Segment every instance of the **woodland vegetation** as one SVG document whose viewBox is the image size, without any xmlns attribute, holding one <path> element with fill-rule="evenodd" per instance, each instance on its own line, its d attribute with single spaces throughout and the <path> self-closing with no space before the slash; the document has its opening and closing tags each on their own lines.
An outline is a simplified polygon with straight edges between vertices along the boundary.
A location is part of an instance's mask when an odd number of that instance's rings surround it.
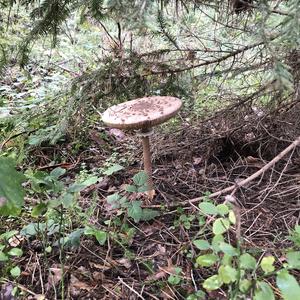
<svg viewBox="0 0 300 300">
<path fill-rule="evenodd" d="M 0 286 L 0 300 L 27 299 L 181 299 L 191 300 L 210 299 L 300 300 L 300 58 L 300 0 L 69 0 L 0 0 Z M 142 150 L 139 139 L 133 132 L 109 128 L 102 122 L 101 115 L 109 106 L 130 100 L 151 95 L 179 97 L 184 104 L 177 117 L 156 128 L 152 140 L 153 179 L 156 193 L 151 203 L 144 192 L 147 179 L 141 162 Z"/>
</svg>

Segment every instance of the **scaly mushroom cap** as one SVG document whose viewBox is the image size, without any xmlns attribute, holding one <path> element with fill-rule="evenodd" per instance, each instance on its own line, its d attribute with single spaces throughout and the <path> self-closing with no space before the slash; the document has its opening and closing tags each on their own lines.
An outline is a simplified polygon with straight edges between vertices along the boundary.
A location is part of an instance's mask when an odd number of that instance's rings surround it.
<svg viewBox="0 0 300 300">
<path fill-rule="evenodd" d="M 153 96 L 151 97 L 146 97 L 133 100 L 116 105 L 109 108 L 103 113 L 102 118 L 103 122 L 107 124 L 108 126 L 121 129 L 143 129 L 151 127 L 162 123 L 166 121 L 172 117 L 178 112 L 182 105 L 182 102 L 178 98 L 166 96 Z"/>
</svg>

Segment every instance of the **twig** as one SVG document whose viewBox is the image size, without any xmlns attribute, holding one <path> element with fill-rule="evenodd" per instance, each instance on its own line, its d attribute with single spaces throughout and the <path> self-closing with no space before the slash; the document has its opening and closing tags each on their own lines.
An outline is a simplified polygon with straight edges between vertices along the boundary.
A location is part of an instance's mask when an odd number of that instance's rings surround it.
<svg viewBox="0 0 300 300">
<path fill-rule="evenodd" d="M 192 69 L 201 67 L 217 63 L 219 63 L 228 59 L 228 58 L 235 57 L 235 56 L 262 45 L 264 45 L 265 41 L 262 41 L 255 43 L 236 50 L 228 54 L 212 60 L 201 62 L 201 63 L 183 68 L 179 68 L 167 70 L 159 71 L 152 71 L 148 74 L 149 73 L 142 75 L 144 76 L 157 74 L 172 73 L 176 73 L 181 72 L 188 71 Z M 278 34 L 270 37 L 271 41 L 277 38 L 279 36 Z"/>
<path fill-rule="evenodd" d="M 119 282 L 125 286 L 138 296 L 140 299 L 145 300 L 145 298 L 133 288 L 126 283 L 124 282 L 122 278 L 118 277 Z"/>
<path fill-rule="evenodd" d="M 24 131 L 16 134 L 9 137 L 5 140 L 4 140 L 0 146 L 0 151 L 2 151 L 2 150 L 8 142 L 15 138 L 20 136 L 21 135 L 26 134 L 30 134 L 36 131 L 37 130 L 33 130 L 29 131 Z"/>
<path fill-rule="evenodd" d="M 281 152 L 262 168 L 245 179 L 233 185 L 214 193 L 210 195 L 209 194 L 209 198 L 214 198 L 230 192 L 235 191 L 234 190 L 244 186 L 261 175 L 269 169 L 278 162 L 286 155 L 295 148 L 300 145 L 300 136 L 286 148 Z M 206 197 L 202 196 L 189 200 L 183 202 L 187 204 L 190 203 L 195 203 L 200 201 L 204 199 Z"/>
</svg>

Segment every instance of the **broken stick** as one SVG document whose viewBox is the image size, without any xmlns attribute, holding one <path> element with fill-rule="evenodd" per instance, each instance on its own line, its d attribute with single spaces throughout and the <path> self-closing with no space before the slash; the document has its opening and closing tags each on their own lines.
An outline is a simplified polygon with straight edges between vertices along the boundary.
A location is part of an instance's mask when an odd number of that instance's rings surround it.
<svg viewBox="0 0 300 300">
<path fill-rule="evenodd" d="M 286 148 L 276 156 L 268 163 L 263 167 L 262 168 L 245 179 L 233 185 L 219 191 L 211 194 L 208 198 L 214 198 L 233 191 L 236 189 L 244 186 L 253 180 L 261 175 L 282 159 L 282 158 L 295 148 L 300 145 L 300 136 L 295 140 Z M 193 203 L 198 202 L 204 199 L 206 197 L 202 196 L 189 200 L 188 200 L 183 203 Z"/>
</svg>

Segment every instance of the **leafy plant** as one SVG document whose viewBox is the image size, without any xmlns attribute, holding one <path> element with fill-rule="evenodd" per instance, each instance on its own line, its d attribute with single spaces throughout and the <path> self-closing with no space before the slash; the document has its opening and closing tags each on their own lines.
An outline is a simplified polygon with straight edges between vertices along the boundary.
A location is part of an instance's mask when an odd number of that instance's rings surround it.
<svg viewBox="0 0 300 300">
<path fill-rule="evenodd" d="M 179 218 L 177 218 L 174 222 L 174 226 L 177 227 L 181 225 L 186 229 L 189 230 L 191 227 L 193 220 L 194 222 L 195 216 L 194 214 L 188 215 L 185 214 L 182 208 L 178 208 L 177 211 L 178 215 L 179 213 Z"/>
<path fill-rule="evenodd" d="M 182 269 L 178 267 L 175 267 L 174 272 L 175 270 L 174 274 L 169 275 L 168 280 L 168 282 L 172 285 L 176 285 L 180 284 L 181 280 L 181 276 L 180 275 L 182 271 Z"/>
<path fill-rule="evenodd" d="M 100 245 L 104 245 L 107 239 L 107 233 L 105 231 L 101 230 L 88 226 L 87 226 L 84 231 L 84 234 L 88 236 L 94 236 Z"/>
<path fill-rule="evenodd" d="M 111 208 L 119 210 L 119 213 L 122 213 L 126 211 L 127 215 L 131 218 L 137 223 L 141 221 L 148 221 L 158 216 L 160 214 L 156 211 L 151 209 L 146 208 L 142 208 L 142 201 L 138 200 L 129 201 L 126 196 L 121 196 L 118 192 L 107 197 L 107 201 L 111 206 Z M 144 192 L 148 190 L 147 181 L 147 174 L 143 171 L 133 176 L 133 184 L 126 187 L 126 191 L 130 193 L 140 193 Z"/>
<path fill-rule="evenodd" d="M 296 225 L 294 229 L 290 232 L 289 239 L 294 242 L 295 245 L 299 248 L 300 248 L 300 225 Z"/>
<path fill-rule="evenodd" d="M 0 263 L 4 264 L 5 268 L 0 271 L 0 274 L 4 275 L 8 272 L 13 277 L 19 277 L 21 273 L 20 267 L 13 262 L 13 258 L 16 257 L 21 257 L 23 254 L 22 248 L 16 247 L 10 242 L 12 238 L 16 236 L 19 232 L 14 230 L 13 231 L 9 231 L 4 233 L 0 235 Z"/>
<path fill-rule="evenodd" d="M 300 270 L 300 251 L 294 251 L 288 250 L 286 253 L 287 261 L 282 268 L 276 268 L 276 261 L 275 257 L 271 255 L 265 256 L 259 261 L 252 255 L 244 250 L 240 246 L 240 241 L 234 246 L 226 242 L 224 236 L 235 222 L 234 214 L 230 207 L 223 204 L 217 206 L 211 202 L 206 201 L 199 204 L 199 207 L 202 213 L 210 218 L 214 218 L 211 230 L 213 234 L 211 241 L 200 239 L 193 242 L 196 247 L 201 251 L 195 261 L 195 267 L 213 268 L 217 268 L 217 273 L 207 278 L 203 283 L 203 287 L 208 291 L 216 290 L 225 285 L 228 287 L 228 291 L 229 299 L 243 299 L 253 294 L 255 300 L 275 299 L 274 293 L 272 287 L 267 280 L 270 276 L 276 275 L 276 283 L 285 300 L 297 299 L 300 294 L 300 287 L 295 278 L 289 271 L 295 269 Z M 291 235 L 295 238 L 296 231 Z"/>
</svg>

